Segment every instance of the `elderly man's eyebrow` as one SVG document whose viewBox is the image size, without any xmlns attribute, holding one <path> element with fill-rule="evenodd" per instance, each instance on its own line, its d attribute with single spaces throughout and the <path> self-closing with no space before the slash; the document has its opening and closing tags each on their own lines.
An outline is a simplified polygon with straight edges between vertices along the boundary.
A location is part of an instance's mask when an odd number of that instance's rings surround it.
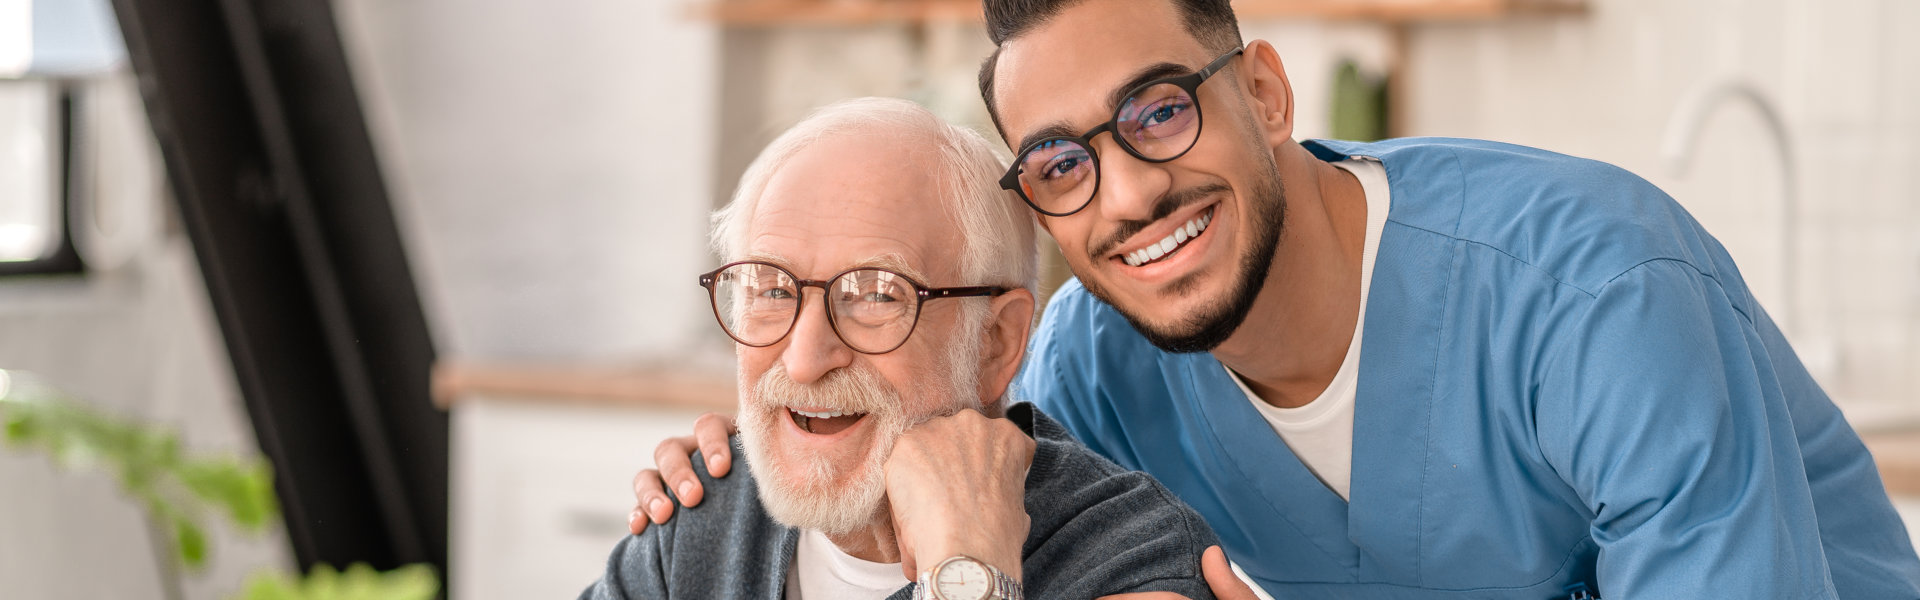
<svg viewBox="0 0 1920 600">
<path fill-rule="evenodd" d="M 887 253 L 869 257 L 844 266 L 841 271 L 864 268 L 875 268 L 889 270 L 906 276 L 920 282 L 928 281 L 923 272 L 913 266 L 902 256 L 896 253 Z M 791 271 L 796 268 L 794 262 L 779 254 L 764 252 L 755 252 L 747 255 L 735 262 L 744 262 L 748 261 L 769 263 Z M 804 276 L 802 273 L 795 276 Z"/>
<path fill-rule="evenodd" d="M 782 255 L 776 253 L 762 252 L 752 252 L 734 262 L 762 262 L 769 263 L 786 268 L 792 268 L 793 262 Z"/>
<path fill-rule="evenodd" d="M 1138 70 L 1111 91 L 1105 107 L 1110 114 L 1126 99 L 1126 95 L 1142 85 L 1159 79 L 1187 74 L 1196 71 L 1191 67 L 1179 64 L 1163 62 L 1150 65 Z M 1085 132 L 1077 131 L 1065 122 L 1054 122 L 1046 125 L 1022 138 L 1020 143 L 1015 147 L 1016 151 L 1025 149 L 1043 139 L 1054 137 L 1077 137 Z"/>
<path fill-rule="evenodd" d="M 891 253 L 870 257 L 856 264 L 855 268 L 878 268 L 895 272 L 924 283 L 927 279 L 922 272 L 910 265 L 901 255 Z"/>
</svg>

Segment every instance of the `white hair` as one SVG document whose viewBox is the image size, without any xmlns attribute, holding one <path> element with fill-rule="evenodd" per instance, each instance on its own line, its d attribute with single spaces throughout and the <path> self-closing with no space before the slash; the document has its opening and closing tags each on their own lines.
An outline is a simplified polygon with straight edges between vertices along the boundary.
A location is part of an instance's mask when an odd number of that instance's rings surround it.
<svg viewBox="0 0 1920 600">
<path fill-rule="evenodd" d="M 996 145 L 970 129 L 949 124 L 918 105 L 903 99 L 867 97 L 843 101 L 822 107 L 773 140 L 747 168 L 729 204 L 713 214 L 710 241 L 715 252 L 725 260 L 736 260 L 746 254 L 748 226 L 769 181 L 788 161 L 817 141 L 841 135 L 884 136 L 924 140 L 937 151 L 944 198 L 963 239 L 958 266 L 962 282 L 924 282 L 930 285 L 998 285 L 1036 290 L 1038 269 L 1035 224 L 1018 197 L 996 184 L 1007 166 Z"/>
</svg>

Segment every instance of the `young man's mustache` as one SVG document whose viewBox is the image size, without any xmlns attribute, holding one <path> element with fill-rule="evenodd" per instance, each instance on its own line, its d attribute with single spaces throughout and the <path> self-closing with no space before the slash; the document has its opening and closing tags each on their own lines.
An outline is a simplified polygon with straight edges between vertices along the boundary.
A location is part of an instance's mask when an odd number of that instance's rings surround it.
<svg viewBox="0 0 1920 600">
<path fill-rule="evenodd" d="M 1136 234 L 1155 223 L 1166 218 L 1184 207 L 1201 201 L 1214 194 L 1229 191 L 1227 185 L 1214 183 L 1181 190 L 1162 196 L 1155 204 L 1149 218 L 1142 220 L 1121 220 L 1114 231 L 1101 243 L 1094 246 L 1091 256 L 1105 256 Z"/>
</svg>

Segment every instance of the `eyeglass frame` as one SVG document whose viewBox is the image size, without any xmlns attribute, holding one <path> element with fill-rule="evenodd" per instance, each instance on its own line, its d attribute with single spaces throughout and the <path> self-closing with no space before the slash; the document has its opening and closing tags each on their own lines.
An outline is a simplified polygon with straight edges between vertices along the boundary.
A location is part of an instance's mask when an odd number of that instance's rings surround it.
<svg viewBox="0 0 1920 600">
<path fill-rule="evenodd" d="M 1123 100 L 1114 110 L 1110 119 L 1078 136 L 1051 136 L 1029 143 L 1016 153 L 1008 170 L 998 182 L 1003 189 L 1015 191 L 1030 208 L 1046 216 L 1063 217 L 1078 213 L 1090 205 L 1098 190 L 1101 180 L 1100 160 L 1091 139 L 1101 133 L 1110 133 L 1115 141 L 1128 154 L 1148 163 L 1163 164 L 1181 158 L 1195 146 L 1204 130 L 1205 119 L 1202 113 L 1193 141 L 1183 150 L 1166 159 L 1155 159 L 1144 156 L 1123 136 L 1117 133 L 1116 124 L 1120 119 L 1120 112 L 1127 106 Z M 1084 202 L 1072 210 L 1056 213 L 1041 208 L 1022 188 L 1019 181 L 1024 157 L 1043 144 L 1059 141 L 1073 142 L 1086 149 L 1093 162 L 1094 174 L 1094 186 Z M 1133 99 L 1147 89 L 1157 85 L 1170 84 L 1180 87 L 1194 99 L 1196 111 L 1200 110 L 1198 87 L 1213 75 L 1226 68 L 1231 59 L 1243 53 L 1246 47 L 1237 47 L 1212 61 L 1200 70 L 1189 74 L 1153 80 L 1131 88 L 1123 98 Z"/>
<path fill-rule="evenodd" d="M 889 353 L 904 345 L 915 332 L 925 303 L 929 300 L 948 298 L 979 297 L 996 297 L 1011 292 L 1014 288 L 1002 286 L 977 286 L 931 287 L 923 284 L 913 277 L 888 268 L 865 266 L 849 268 L 823 280 L 814 280 L 798 277 L 786 268 L 770 262 L 757 260 L 744 260 L 729 263 L 699 276 L 699 285 L 708 291 L 710 307 L 723 332 L 736 342 L 748 347 L 761 348 L 775 345 L 790 336 L 804 309 L 807 288 L 817 288 L 821 290 L 829 325 L 843 345 L 861 354 L 878 355 Z M 877 271 L 887 273 L 906 281 L 915 291 L 916 301 L 912 322 L 900 341 L 890 348 L 878 351 L 862 350 L 849 341 L 839 329 L 832 302 L 827 299 L 831 284 L 844 276 L 859 271 Z M 737 266 L 747 264 L 770 267 L 795 281 L 796 305 L 788 325 L 781 334 L 765 344 L 755 344 L 742 340 L 729 328 L 721 315 L 714 286 L 720 273 Z"/>
</svg>

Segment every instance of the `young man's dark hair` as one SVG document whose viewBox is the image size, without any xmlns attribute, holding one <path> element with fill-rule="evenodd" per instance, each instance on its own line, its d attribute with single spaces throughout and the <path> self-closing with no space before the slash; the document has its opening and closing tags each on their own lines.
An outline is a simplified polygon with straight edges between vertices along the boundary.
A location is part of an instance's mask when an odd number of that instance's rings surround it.
<svg viewBox="0 0 1920 600">
<path fill-rule="evenodd" d="M 1085 0 L 984 0 L 985 29 L 996 48 L 983 62 L 978 78 L 982 98 L 997 129 L 1004 136 L 993 94 L 994 70 L 1003 43 L 1040 25 L 1061 11 Z M 1209 50 L 1219 54 L 1242 44 L 1236 17 L 1228 0 L 1147 0 L 1172 2 L 1184 21 L 1185 30 Z"/>
</svg>

